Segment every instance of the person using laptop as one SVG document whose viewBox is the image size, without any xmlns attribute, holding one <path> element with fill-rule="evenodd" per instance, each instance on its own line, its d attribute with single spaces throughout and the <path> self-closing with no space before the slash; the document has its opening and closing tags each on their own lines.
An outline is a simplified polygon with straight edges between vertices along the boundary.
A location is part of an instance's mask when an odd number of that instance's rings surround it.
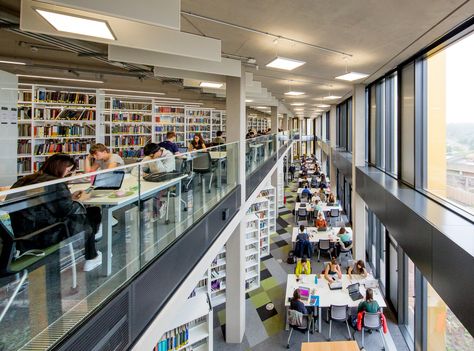
<svg viewBox="0 0 474 351">
<path fill-rule="evenodd" d="M 312 195 L 311 191 L 308 187 L 308 185 L 305 185 L 303 190 L 301 194 L 303 198 L 305 196 L 309 199 L 311 199 Z"/>
<path fill-rule="evenodd" d="M 218 131 L 216 132 L 216 136 L 212 141 L 215 146 L 225 144 L 226 141 L 225 140 L 223 136 L 223 131 Z"/>
<path fill-rule="evenodd" d="M 176 155 L 181 155 L 181 153 L 178 146 L 175 141 L 176 141 L 176 133 L 173 131 L 168 131 L 166 134 L 166 140 L 163 141 L 158 144 L 161 147 L 167 150 L 173 154 Z"/>
<path fill-rule="evenodd" d="M 325 279 L 330 283 L 332 283 L 338 279 L 342 279 L 342 274 L 341 269 L 338 263 L 337 262 L 336 257 L 332 257 L 330 262 L 326 265 L 325 269 L 324 274 Z"/>
<path fill-rule="evenodd" d="M 327 228 L 327 222 L 324 217 L 323 213 L 320 211 L 318 214 L 317 218 L 315 222 L 315 225 L 318 229 L 323 228 Z"/>
<path fill-rule="evenodd" d="M 319 187 L 320 189 L 324 189 L 328 187 L 326 177 L 324 174 L 321 174 L 321 178 L 320 180 Z"/>
<path fill-rule="evenodd" d="M 334 205 L 336 202 L 336 198 L 334 194 L 335 193 L 330 193 L 327 200 L 328 205 Z"/>
<path fill-rule="evenodd" d="M 196 133 L 190 143 L 188 149 L 190 150 L 188 151 L 205 150 L 206 148 L 206 146 L 201 134 L 202 133 Z"/>
<path fill-rule="evenodd" d="M 337 234 L 338 239 L 339 237 L 339 241 L 336 246 L 336 256 L 338 256 L 341 251 L 346 251 L 352 244 L 352 232 L 348 231 L 345 227 L 341 227 L 338 233 Z"/>
<path fill-rule="evenodd" d="M 302 259 L 297 261 L 297 264 L 295 268 L 295 275 L 299 276 L 300 275 L 302 274 L 307 275 L 311 274 L 311 266 L 310 262 L 305 255 L 301 258 Z"/>
<path fill-rule="evenodd" d="M 141 162 L 141 163 L 145 163 L 141 167 L 142 174 L 159 173 L 170 172 L 175 171 L 175 159 L 170 151 L 164 148 L 155 143 L 148 143 L 144 148 L 144 154 L 145 156 Z M 132 174 L 137 176 L 138 170 L 138 166 L 133 169 Z M 154 162 L 150 161 L 154 160 Z"/>
<path fill-rule="evenodd" d="M 295 289 L 295 290 L 293 293 L 293 297 L 290 302 L 290 309 L 293 310 L 294 310 L 306 315 L 308 314 L 308 312 L 304 304 L 301 300 L 301 296 L 300 291 L 299 289 Z"/>
<path fill-rule="evenodd" d="M 66 224 L 70 236 L 83 232 L 85 244 L 85 260 L 84 271 L 90 271 L 102 264 L 102 253 L 96 250 L 95 243 L 95 235 L 100 236 L 101 212 L 100 207 L 84 207 L 80 202 L 88 199 L 89 195 L 82 191 L 78 191 L 71 194 L 65 182 L 62 182 L 40 188 L 43 193 L 36 194 L 39 196 L 43 194 L 48 196 L 48 202 L 32 205 L 21 210 L 10 213 L 13 230 L 16 237 L 21 237 L 55 224 L 61 222 Z M 16 188 L 69 177 L 76 168 L 76 163 L 73 157 L 66 154 L 59 153 L 53 155 L 47 159 L 38 172 L 19 179 L 11 188 Z M 34 239 L 17 242 L 17 249 L 22 252 L 33 249 L 42 249 L 58 243 L 66 239 L 62 231 L 53 229 L 41 237 L 34 237 Z"/>
<path fill-rule="evenodd" d="M 365 278 L 368 276 L 368 273 L 365 267 L 365 264 L 363 260 L 358 260 L 352 267 L 348 267 L 348 271 L 347 272 L 350 280 L 351 278 L 352 280 L 352 274 L 361 275 Z"/>
<path fill-rule="evenodd" d="M 93 172 L 99 170 L 112 169 L 124 165 L 124 161 L 119 155 L 111 153 L 107 147 L 104 144 L 98 143 L 91 146 L 89 151 L 89 155 L 86 156 L 85 169 L 86 172 Z"/>
<path fill-rule="evenodd" d="M 380 308 L 378 302 L 374 300 L 373 295 L 373 289 L 369 288 L 367 288 L 365 301 L 360 302 L 358 306 L 358 313 L 364 311 L 370 313 L 376 313 L 378 312 Z"/>
<path fill-rule="evenodd" d="M 318 196 L 319 194 L 320 199 L 322 202 L 326 202 L 326 196 L 325 192 L 323 188 L 322 187 L 319 191 Z"/>
</svg>

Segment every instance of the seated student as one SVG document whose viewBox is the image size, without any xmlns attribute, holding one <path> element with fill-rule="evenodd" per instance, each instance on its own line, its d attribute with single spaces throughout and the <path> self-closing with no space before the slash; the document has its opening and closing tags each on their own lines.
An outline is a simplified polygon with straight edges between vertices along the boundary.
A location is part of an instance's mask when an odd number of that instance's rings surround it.
<svg viewBox="0 0 474 351">
<path fill-rule="evenodd" d="M 320 189 L 324 189 L 328 187 L 326 177 L 324 174 L 321 174 L 321 178 L 319 186 Z"/>
<path fill-rule="evenodd" d="M 164 148 L 172 153 L 173 154 L 178 155 L 182 154 L 179 151 L 178 145 L 175 143 L 176 139 L 176 133 L 173 131 L 168 131 L 166 134 L 166 140 L 163 141 L 158 144 L 160 147 Z"/>
<path fill-rule="evenodd" d="M 145 156 L 142 161 L 146 164 L 141 166 L 142 174 L 157 173 L 162 173 L 175 171 L 175 165 L 176 163 L 172 153 L 171 152 L 155 143 L 148 143 L 144 148 L 144 154 Z M 132 170 L 132 174 L 137 175 L 138 170 L 138 166 Z M 155 160 L 155 162 L 147 162 L 147 161 Z"/>
<path fill-rule="evenodd" d="M 290 302 L 290 309 L 293 310 L 294 310 L 306 315 L 308 312 L 304 304 L 301 300 L 300 290 L 299 289 L 295 289 L 295 290 L 293 293 L 293 297 Z"/>
<path fill-rule="evenodd" d="M 307 233 L 304 225 L 300 225 L 299 227 L 299 231 L 297 235 L 296 239 L 297 243 L 299 241 L 309 241 L 309 235 Z"/>
<path fill-rule="evenodd" d="M 341 241 L 337 243 L 336 248 L 336 256 L 338 256 L 341 251 L 345 250 L 352 245 L 352 232 L 349 231 L 344 228 L 346 227 L 341 227 L 338 233 L 337 232 L 337 236 L 340 240 Z"/>
<path fill-rule="evenodd" d="M 212 143 L 217 146 L 218 145 L 226 144 L 224 143 L 226 142 L 225 139 L 223 137 L 223 132 L 221 131 L 217 131 L 216 134 L 216 138 L 213 139 Z"/>
<path fill-rule="evenodd" d="M 320 201 L 316 199 L 317 200 L 313 203 L 312 207 L 313 209 L 313 213 L 316 214 L 323 214 L 319 212 L 323 210 L 322 209 L 321 202 Z"/>
<path fill-rule="evenodd" d="M 93 172 L 98 170 L 102 170 L 115 168 L 124 165 L 123 159 L 118 155 L 111 153 L 107 147 L 103 144 L 98 143 L 91 146 L 89 151 L 89 155 L 86 156 L 85 169 L 86 172 Z"/>
<path fill-rule="evenodd" d="M 326 196 L 325 192 L 323 188 L 322 187 L 319 191 L 319 195 L 321 202 L 326 202 Z"/>
<path fill-rule="evenodd" d="M 307 198 L 310 199 L 312 195 L 311 190 L 307 187 L 309 186 L 305 185 L 303 190 L 302 191 L 301 195 L 306 195 Z"/>
<path fill-rule="evenodd" d="M 318 193 L 314 193 L 311 199 L 311 203 L 315 204 L 319 202 L 320 201 L 320 197 L 319 197 Z"/>
<path fill-rule="evenodd" d="M 380 308 L 378 302 L 374 300 L 373 295 L 373 291 L 371 288 L 367 288 L 366 293 L 366 297 L 365 301 L 360 302 L 358 306 L 358 313 L 364 311 L 370 313 L 376 313 L 378 312 Z"/>
<path fill-rule="evenodd" d="M 330 193 L 328 197 L 327 202 L 329 204 L 336 204 L 336 198 L 334 194 L 335 193 Z"/>
<path fill-rule="evenodd" d="M 313 248 L 308 234 L 305 229 L 305 225 L 300 225 L 299 230 L 299 231 L 296 237 L 295 252 L 296 257 L 303 257 L 307 253 L 307 257 L 311 257 L 313 254 Z"/>
<path fill-rule="evenodd" d="M 358 260 L 354 265 L 353 267 L 348 267 L 348 271 L 347 272 L 350 280 L 351 278 L 352 280 L 352 274 L 362 275 L 365 279 L 368 275 L 368 273 L 365 267 L 365 264 L 363 260 Z"/>
<path fill-rule="evenodd" d="M 297 261 L 297 264 L 295 268 L 295 275 L 299 276 L 299 275 L 303 274 L 307 275 L 311 274 L 311 266 L 310 261 L 305 257 L 307 256 L 304 256 L 301 258 L 302 259 Z"/>
<path fill-rule="evenodd" d="M 322 212 L 320 212 L 319 211 L 318 216 L 315 222 L 315 226 L 318 228 L 322 228 L 327 227 L 327 222 L 324 217 Z"/>
<path fill-rule="evenodd" d="M 326 265 L 325 269 L 324 274 L 325 279 L 330 283 L 335 282 L 333 281 L 337 280 L 336 276 L 340 279 L 342 278 L 342 274 L 341 269 L 338 263 L 337 262 L 336 257 L 332 257 L 330 262 Z"/>
<path fill-rule="evenodd" d="M 42 191 L 50 197 L 49 202 L 34 205 L 10 214 L 13 231 L 16 237 L 21 237 L 63 221 L 68 229 L 70 236 L 83 232 L 85 245 L 85 260 L 84 271 L 89 271 L 102 264 L 102 253 L 96 250 L 95 243 L 95 235 L 100 236 L 101 211 L 99 207 L 85 207 L 79 202 L 87 199 L 91 196 L 83 191 L 78 191 L 71 194 L 65 182 L 61 182 L 41 188 Z M 19 179 L 11 188 L 16 188 L 69 177 L 76 167 L 75 159 L 66 154 L 54 154 L 46 160 L 38 172 Z M 30 240 L 21 241 L 17 243 L 17 249 L 22 252 L 33 249 L 42 249 L 53 245 L 67 239 L 61 231 L 53 229 L 42 237 L 35 237 Z M 13 198 L 14 194 L 8 196 Z"/>
<path fill-rule="evenodd" d="M 206 146 L 202 137 L 200 133 L 196 133 L 194 136 L 193 140 L 190 142 L 189 147 L 188 146 L 189 151 L 201 150 L 205 150 L 206 148 Z"/>
</svg>

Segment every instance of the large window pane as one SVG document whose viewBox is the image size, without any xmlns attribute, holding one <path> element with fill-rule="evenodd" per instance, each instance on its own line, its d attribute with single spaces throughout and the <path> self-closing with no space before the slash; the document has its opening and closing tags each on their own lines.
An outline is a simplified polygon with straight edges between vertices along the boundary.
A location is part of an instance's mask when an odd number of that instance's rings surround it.
<svg viewBox="0 0 474 351">
<path fill-rule="evenodd" d="M 474 53 L 474 34 L 467 36 L 427 59 L 426 70 L 427 86 L 426 99 L 426 157 L 425 161 L 426 173 L 426 179 L 425 188 L 434 194 L 450 201 L 474 215 L 474 111 L 471 106 L 472 102 L 472 83 L 474 79 L 474 67 L 472 60 Z"/>
<path fill-rule="evenodd" d="M 375 100 L 376 104 L 375 119 L 376 129 L 375 127 L 376 135 L 376 166 L 385 169 L 385 104 L 385 80 L 382 80 L 380 83 L 376 84 L 375 93 L 376 91 L 376 96 Z"/>
<path fill-rule="evenodd" d="M 370 105 L 369 118 L 370 128 L 369 132 L 370 138 L 370 149 L 369 162 L 373 164 L 377 163 L 376 162 L 376 117 L 375 119 L 377 106 L 376 103 L 376 99 L 375 86 L 372 86 L 370 90 Z"/>
<path fill-rule="evenodd" d="M 401 178 L 409 184 L 414 185 L 415 164 L 414 159 L 414 109 L 414 64 L 410 64 L 402 69 L 401 80 L 401 112 L 401 149 Z"/>
<path fill-rule="evenodd" d="M 415 267 L 413 262 L 408 258 L 407 272 L 408 276 L 407 295 L 407 308 L 406 325 L 408 332 L 414 341 L 414 329 L 415 307 Z"/>
<path fill-rule="evenodd" d="M 427 311 L 427 350 L 434 351 L 443 351 L 447 350 L 451 351 L 463 351 L 474 350 L 474 339 L 456 317 L 428 282 L 427 285 L 428 302 Z"/>
</svg>

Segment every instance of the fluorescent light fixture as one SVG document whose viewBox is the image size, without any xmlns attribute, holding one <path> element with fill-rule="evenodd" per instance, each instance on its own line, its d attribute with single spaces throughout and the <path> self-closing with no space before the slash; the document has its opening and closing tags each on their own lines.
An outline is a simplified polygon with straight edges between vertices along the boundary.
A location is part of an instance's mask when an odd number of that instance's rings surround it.
<svg viewBox="0 0 474 351">
<path fill-rule="evenodd" d="M 72 78 L 54 77 L 46 76 L 28 75 L 18 74 L 15 76 L 20 77 L 30 78 L 39 79 L 58 80 L 65 81 L 73 81 L 80 82 L 93 83 L 97 83 L 101 84 L 105 82 L 98 80 L 91 80 Z"/>
<path fill-rule="evenodd" d="M 201 82 L 200 85 L 200 87 L 211 88 L 215 88 L 217 89 L 222 87 L 223 85 L 223 83 L 206 82 Z"/>
<path fill-rule="evenodd" d="M 294 91 L 287 91 L 289 92 L 285 92 L 284 95 L 293 96 L 298 96 L 306 94 L 304 92 Z"/>
<path fill-rule="evenodd" d="M 6 64 L 21 65 L 26 65 L 26 63 L 22 62 L 15 61 L 1 60 L 0 61 L 1 64 Z"/>
<path fill-rule="evenodd" d="M 316 104 L 316 107 L 321 108 L 328 108 L 331 106 L 327 104 Z"/>
<path fill-rule="evenodd" d="M 36 9 L 34 10 L 58 31 L 105 39 L 111 40 L 115 40 L 115 38 L 109 27 L 107 22 L 100 20 L 93 19 L 70 15 L 46 10 Z"/>
<path fill-rule="evenodd" d="M 112 89 L 106 88 L 105 91 L 118 92 L 136 93 L 140 93 L 154 95 L 167 95 L 164 93 L 158 92 L 142 91 L 126 90 L 116 89 Z"/>
<path fill-rule="evenodd" d="M 289 71 L 301 66 L 305 64 L 305 62 L 303 61 L 281 57 L 277 57 L 274 59 L 266 65 L 266 67 L 275 68 Z"/>
<path fill-rule="evenodd" d="M 250 99 L 246 99 L 245 101 L 246 103 L 250 103 L 254 101 L 255 100 Z"/>
<path fill-rule="evenodd" d="M 332 95 L 328 95 L 328 96 L 323 97 L 323 100 L 333 100 L 341 98 L 341 96 Z"/>
<path fill-rule="evenodd" d="M 335 77 L 335 79 L 336 79 L 348 81 L 354 81 L 368 77 L 370 75 L 366 74 L 357 72 L 351 72 Z"/>
<path fill-rule="evenodd" d="M 304 111 L 304 108 L 294 108 L 295 111 Z"/>
<path fill-rule="evenodd" d="M 256 108 L 261 109 L 267 109 L 270 107 L 264 106 L 256 106 Z"/>
<path fill-rule="evenodd" d="M 306 104 L 302 102 L 294 102 L 296 103 L 292 103 L 289 105 L 294 106 L 303 106 Z"/>
</svg>

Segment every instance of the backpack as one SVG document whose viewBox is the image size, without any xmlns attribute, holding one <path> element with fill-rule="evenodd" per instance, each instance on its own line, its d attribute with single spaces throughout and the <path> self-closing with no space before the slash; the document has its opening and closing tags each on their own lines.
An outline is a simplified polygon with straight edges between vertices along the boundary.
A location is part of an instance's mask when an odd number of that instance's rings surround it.
<svg viewBox="0 0 474 351">
<path fill-rule="evenodd" d="M 287 259 L 287 263 L 290 264 L 295 264 L 296 262 L 295 256 L 295 252 L 292 250 L 290 251 L 289 251 Z"/>
</svg>

